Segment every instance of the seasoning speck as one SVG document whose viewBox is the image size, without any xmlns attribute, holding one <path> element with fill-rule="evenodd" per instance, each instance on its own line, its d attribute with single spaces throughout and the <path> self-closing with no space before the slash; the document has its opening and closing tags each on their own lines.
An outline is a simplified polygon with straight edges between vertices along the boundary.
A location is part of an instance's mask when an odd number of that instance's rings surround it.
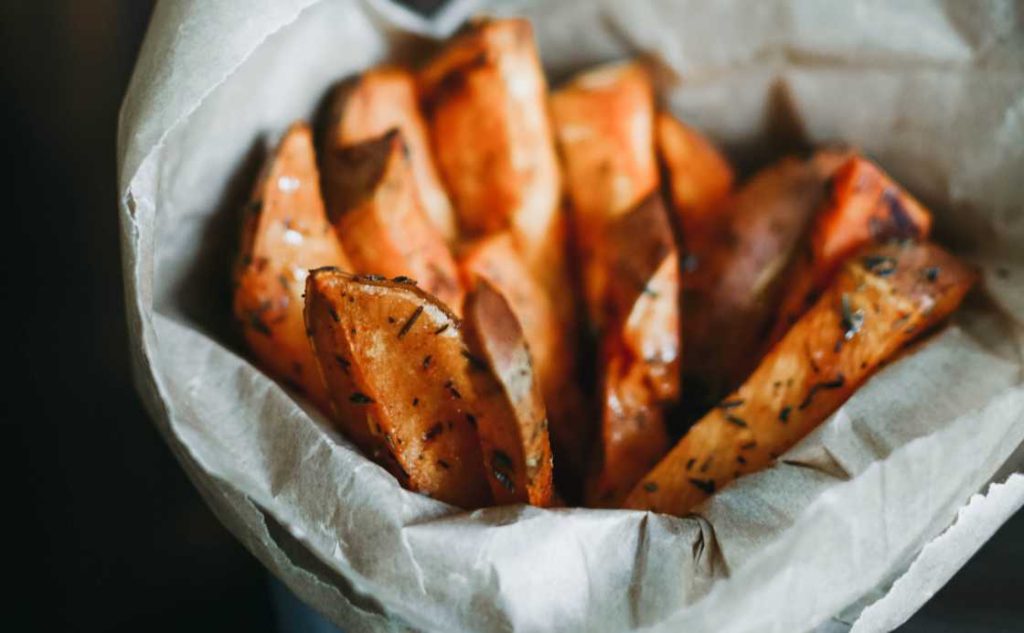
<svg viewBox="0 0 1024 633">
<path fill-rule="evenodd" d="M 443 427 L 442 423 L 437 423 L 431 427 L 423 434 L 422 438 L 424 442 L 428 442 L 433 439 L 443 431 Z"/>
<path fill-rule="evenodd" d="M 735 408 L 744 405 L 745 400 L 741 398 L 735 399 L 722 401 L 718 406 L 719 409 L 727 410 Z"/>
<path fill-rule="evenodd" d="M 364 393 L 356 391 L 350 395 L 349 401 L 356 404 L 368 404 L 376 402 Z"/>
<path fill-rule="evenodd" d="M 872 273 L 881 277 L 885 277 L 891 275 L 896 269 L 896 261 L 893 257 L 874 255 L 867 255 L 862 260 L 863 265 Z"/>
<path fill-rule="evenodd" d="M 650 481 L 643 484 L 643 489 L 647 492 L 652 493 L 658 491 L 658 486 L 656 482 Z"/>
<path fill-rule="evenodd" d="M 792 407 L 787 405 L 783 407 L 780 411 L 778 416 L 780 421 L 784 423 L 788 422 L 788 420 L 792 410 Z"/>
<path fill-rule="evenodd" d="M 732 414 L 725 414 L 724 418 L 729 423 L 741 428 L 747 428 L 748 426 L 747 422 L 743 419 L 739 417 Z"/>
<path fill-rule="evenodd" d="M 715 483 L 713 479 L 703 479 L 689 478 L 688 481 L 694 486 L 706 494 L 710 495 L 715 492 Z"/>
<path fill-rule="evenodd" d="M 841 297 L 841 326 L 843 330 L 843 339 L 849 341 L 861 330 L 865 317 L 863 310 L 859 309 L 852 309 L 850 299 L 848 293 L 843 293 Z"/>
<path fill-rule="evenodd" d="M 402 327 L 398 334 L 398 338 L 403 338 L 414 325 L 421 315 L 424 309 L 422 305 L 419 305 L 413 312 Z"/>
</svg>

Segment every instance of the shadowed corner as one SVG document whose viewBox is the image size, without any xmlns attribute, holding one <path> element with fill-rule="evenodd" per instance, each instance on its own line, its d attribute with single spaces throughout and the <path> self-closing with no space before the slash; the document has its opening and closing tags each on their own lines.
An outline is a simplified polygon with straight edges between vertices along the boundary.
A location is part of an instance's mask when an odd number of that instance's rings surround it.
<svg viewBox="0 0 1024 633">
<path fill-rule="evenodd" d="M 241 333 L 232 316 L 233 287 L 232 282 L 232 268 L 238 253 L 244 207 L 250 196 L 267 152 L 266 139 L 256 139 L 251 144 L 229 178 L 214 212 L 210 213 L 203 228 L 196 258 L 191 262 L 171 292 L 174 308 L 189 321 L 191 326 L 237 352 L 245 348 Z"/>
</svg>

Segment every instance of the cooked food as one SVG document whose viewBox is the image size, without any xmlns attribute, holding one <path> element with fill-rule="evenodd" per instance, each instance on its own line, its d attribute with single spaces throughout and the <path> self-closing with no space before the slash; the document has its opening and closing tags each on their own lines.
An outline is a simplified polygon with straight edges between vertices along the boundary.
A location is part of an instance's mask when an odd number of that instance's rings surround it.
<svg viewBox="0 0 1024 633">
<path fill-rule="evenodd" d="M 244 213 L 239 256 L 235 266 L 233 310 L 251 352 L 260 366 L 273 376 L 289 384 L 323 408 L 329 401 L 305 335 L 302 294 L 308 269 L 324 266 L 350 266 L 328 223 L 320 193 L 320 185 L 310 128 L 303 124 L 294 124 L 285 134 L 268 158 Z"/>
<path fill-rule="evenodd" d="M 550 95 L 529 22 L 519 19 L 473 20 L 418 71 L 380 65 L 344 82 L 331 94 L 318 149 L 305 123 L 291 127 L 269 158 L 245 214 L 232 305 L 255 362 L 325 411 L 345 436 L 407 488 L 464 508 L 520 503 L 549 507 L 578 503 L 683 514 L 728 482 L 766 466 L 829 416 L 876 370 L 957 308 L 976 275 L 929 240 L 930 212 L 875 164 L 852 150 L 822 149 L 806 158 L 786 157 L 738 185 L 733 167 L 712 141 L 658 105 L 649 67 L 636 59 L 611 63 L 577 73 Z"/>
<path fill-rule="evenodd" d="M 479 360 L 477 370 L 470 373 L 475 395 L 486 406 L 481 406 L 476 428 L 482 445 L 485 468 L 495 501 L 500 504 L 521 502 L 542 506 L 551 505 L 553 493 L 553 468 L 546 410 L 524 333 L 510 305 L 495 286 L 485 278 L 479 278 L 466 303 L 466 337 L 471 351 Z"/>
<path fill-rule="evenodd" d="M 971 270 L 936 245 L 895 243 L 872 248 L 845 262 L 822 297 L 795 324 L 740 387 L 691 428 L 666 457 L 631 491 L 624 507 L 681 515 L 690 511 L 697 503 L 738 477 L 765 467 L 831 415 L 874 371 L 908 343 L 948 316 L 959 304 L 976 277 Z"/>
<path fill-rule="evenodd" d="M 656 115 L 655 132 L 658 153 L 663 164 L 673 209 L 678 218 L 687 252 L 694 251 L 709 233 L 713 232 L 720 221 L 725 204 L 732 190 L 734 179 L 733 169 L 725 158 L 708 139 L 667 112 L 661 111 Z"/>
<path fill-rule="evenodd" d="M 341 84 L 332 94 L 323 137 L 323 150 L 328 154 L 334 150 L 378 138 L 394 128 L 399 130 L 405 142 L 413 179 L 426 214 L 445 240 L 451 244 L 458 237 L 455 214 L 434 163 L 425 122 L 419 108 L 419 97 L 415 76 L 406 69 L 394 66 L 379 66 Z"/>
<path fill-rule="evenodd" d="M 893 239 L 926 239 L 931 229 L 931 215 L 924 207 L 873 163 L 860 155 L 851 155 L 831 177 L 828 197 L 816 216 L 810 233 L 808 246 L 796 260 L 788 276 L 786 291 L 768 344 L 772 344 L 781 338 L 808 306 L 812 304 L 828 283 L 838 266 L 849 256 L 867 245 Z"/>
<path fill-rule="evenodd" d="M 512 234 L 502 232 L 483 238 L 470 245 L 459 259 L 465 286 L 472 287 L 478 279 L 484 279 L 505 297 L 522 328 L 527 341 L 535 372 L 540 383 L 549 417 L 556 467 L 566 471 L 565 478 L 577 480 L 583 477 L 585 455 L 590 446 L 591 426 L 577 381 L 573 342 L 562 335 L 556 308 L 540 284 L 532 277 L 526 264 L 516 248 Z"/>
<path fill-rule="evenodd" d="M 658 170 L 654 147 L 654 95 L 650 77 L 644 68 L 636 62 L 614 64 L 583 72 L 552 94 L 551 108 L 564 168 L 567 196 L 571 206 L 576 239 L 581 261 L 584 293 L 592 323 L 599 326 L 604 322 L 603 308 L 607 290 L 609 267 L 601 258 L 604 251 L 601 242 L 611 221 L 635 207 L 658 187 Z"/>
<path fill-rule="evenodd" d="M 393 129 L 382 136 L 353 145 L 326 151 L 323 158 L 324 171 L 323 178 L 329 216 L 356 273 L 392 277 L 406 277 L 416 280 L 421 288 L 435 295 L 457 314 L 461 312 L 464 294 L 454 259 L 443 239 L 424 211 L 404 137 L 399 130 Z"/>
<path fill-rule="evenodd" d="M 563 337 L 574 329 L 575 310 L 567 260 L 567 225 L 560 201 L 561 193 L 560 172 L 548 115 L 546 80 L 540 65 L 530 23 L 521 19 L 487 19 L 474 22 L 450 42 L 419 74 L 423 107 L 426 113 L 437 163 L 457 212 L 462 230 L 471 239 L 509 229 L 531 272 L 551 298 L 559 317 Z"/>
<path fill-rule="evenodd" d="M 679 272 L 677 254 L 666 210 L 659 194 L 652 194 L 632 211 L 615 219 L 606 226 L 607 235 L 602 241 L 608 249 L 604 261 L 609 265 L 608 308 L 607 328 L 602 332 L 600 391 L 601 399 L 601 431 L 594 471 L 587 489 L 587 501 L 592 506 L 617 506 L 634 484 L 669 450 L 669 439 L 665 423 L 665 407 L 678 399 L 680 371 Z"/>
<path fill-rule="evenodd" d="M 721 228 L 689 254 L 697 260 L 684 282 L 684 368 L 685 398 L 702 398 L 709 405 L 739 384 L 758 362 L 757 351 L 767 337 L 786 281 L 785 273 L 794 259 L 811 219 L 825 197 L 827 181 L 838 161 L 833 153 L 823 152 L 808 161 L 789 157 L 759 172 L 737 191 L 725 213 Z"/>
<path fill-rule="evenodd" d="M 329 391 L 334 417 L 346 435 L 411 489 L 464 508 L 485 506 L 492 500 L 476 427 L 480 418 L 504 413 L 495 410 L 492 398 L 477 396 L 471 376 L 478 366 L 461 338 L 458 318 L 439 301 L 408 281 L 389 281 L 374 277 L 356 277 L 330 267 L 311 271 L 306 284 L 306 319 L 309 335 Z"/>
</svg>

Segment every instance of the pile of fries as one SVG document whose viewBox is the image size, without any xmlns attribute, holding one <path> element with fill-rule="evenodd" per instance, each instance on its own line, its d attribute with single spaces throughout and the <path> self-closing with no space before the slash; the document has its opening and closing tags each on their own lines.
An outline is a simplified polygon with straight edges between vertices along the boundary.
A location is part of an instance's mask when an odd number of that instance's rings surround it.
<svg viewBox="0 0 1024 633">
<path fill-rule="evenodd" d="M 711 142 L 658 106 L 650 75 L 639 62 L 627 61 L 585 71 L 549 94 L 528 21 L 479 20 L 452 39 L 421 69 L 377 67 L 338 86 L 317 139 L 306 123 L 293 124 L 269 157 L 244 215 L 235 280 L 234 311 L 256 363 L 319 406 L 349 439 L 408 488 L 464 508 L 513 503 L 633 508 L 682 515 L 729 482 L 768 465 L 830 415 L 879 367 L 954 311 L 976 278 L 973 271 L 928 240 L 931 213 L 874 164 L 853 150 L 821 150 L 808 157 L 786 157 L 736 186 L 732 167 Z"/>
</svg>

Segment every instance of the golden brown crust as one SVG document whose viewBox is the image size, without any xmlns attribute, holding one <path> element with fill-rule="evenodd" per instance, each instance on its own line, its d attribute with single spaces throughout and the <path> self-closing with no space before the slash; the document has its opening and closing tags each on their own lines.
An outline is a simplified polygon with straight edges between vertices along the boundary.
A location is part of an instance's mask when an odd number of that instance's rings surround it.
<svg viewBox="0 0 1024 633">
<path fill-rule="evenodd" d="M 672 450 L 631 492 L 624 507 L 681 515 L 733 479 L 766 466 L 826 419 L 878 368 L 906 344 L 945 318 L 957 307 L 975 279 L 975 273 L 936 245 L 891 244 L 870 249 L 846 262 L 825 293 L 770 352 L 743 385 L 697 423 Z"/>
<path fill-rule="evenodd" d="M 241 325 L 244 337 L 257 362 L 270 374 L 298 388 L 320 407 L 327 408 L 327 396 L 306 337 L 302 317 L 303 301 L 302 296 L 307 270 L 322 266 L 350 266 L 327 220 L 321 198 L 311 133 L 306 124 L 296 123 L 288 130 L 267 160 L 244 216 L 240 253 L 234 272 L 235 287 L 232 310 Z"/>
</svg>

